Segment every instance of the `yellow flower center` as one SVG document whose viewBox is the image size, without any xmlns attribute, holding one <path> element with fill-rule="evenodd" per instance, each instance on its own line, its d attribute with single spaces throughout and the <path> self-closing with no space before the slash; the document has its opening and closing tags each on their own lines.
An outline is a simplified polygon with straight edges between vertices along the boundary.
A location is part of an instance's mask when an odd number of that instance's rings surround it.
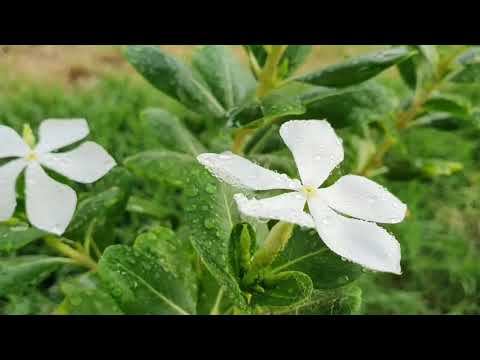
<svg viewBox="0 0 480 360">
<path fill-rule="evenodd" d="M 302 186 L 302 192 L 308 197 L 306 198 L 310 198 L 312 197 L 316 194 L 317 190 L 315 187 L 306 185 L 308 186 Z"/>
<path fill-rule="evenodd" d="M 37 161 L 38 161 L 38 154 L 34 151 L 30 151 L 26 157 L 26 160 L 30 162 Z"/>
</svg>

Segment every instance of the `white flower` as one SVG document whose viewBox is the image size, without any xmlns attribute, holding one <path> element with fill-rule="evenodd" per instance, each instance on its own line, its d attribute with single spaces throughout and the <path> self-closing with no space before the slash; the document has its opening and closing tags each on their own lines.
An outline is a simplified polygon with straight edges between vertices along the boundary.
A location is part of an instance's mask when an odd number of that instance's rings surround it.
<svg viewBox="0 0 480 360">
<path fill-rule="evenodd" d="M 71 220 L 76 209 L 77 199 L 76 193 L 69 187 L 54 180 L 47 175 L 42 166 L 61 174 L 74 181 L 87 184 L 95 182 L 102 177 L 116 165 L 115 160 L 99 145 L 93 142 L 85 142 L 74 150 L 62 153 L 53 152 L 83 139 L 89 134 L 88 123 L 84 119 L 64 120 L 49 119 L 42 122 L 39 129 L 39 142 L 33 150 L 14 130 L 6 126 L 0 125 L 0 159 L 9 158 L 17 158 L 0 167 L 0 221 L 6 221 L 13 216 L 16 206 L 16 180 L 25 168 L 26 170 L 25 192 L 27 217 L 34 226 L 45 231 L 59 235 L 63 234 Z"/>
<path fill-rule="evenodd" d="M 292 153 L 302 181 L 296 180 L 259 166 L 241 157 L 231 153 L 217 154 L 201 154 L 197 159 L 218 178 L 234 186 L 256 191 L 263 190 L 284 189 L 293 191 L 277 196 L 260 200 L 247 198 L 242 194 L 236 194 L 235 199 L 241 213 L 247 216 L 265 219 L 279 220 L 317 229 L 321 238 L 330 249 L 342 257 L 372 270 L 401 274 L 400 260 L 401 256 L 400 246 L 396 239 L 385 230 L 374 223 L 399 223 L 404 219 L 407 206 L 378 184 L 364 177 L 349 175 L 342 177 L 333 185 L 327 188 L 319 188 L 328 177 L 333 169 L 343 161 L 344 155 L 342 143 L 328 122 L 318 120 L 300 121 L 286 122 L 280 129 L 280 135 Z M 303 211 L 308 203 L 309 214 Z"/>
</svg>

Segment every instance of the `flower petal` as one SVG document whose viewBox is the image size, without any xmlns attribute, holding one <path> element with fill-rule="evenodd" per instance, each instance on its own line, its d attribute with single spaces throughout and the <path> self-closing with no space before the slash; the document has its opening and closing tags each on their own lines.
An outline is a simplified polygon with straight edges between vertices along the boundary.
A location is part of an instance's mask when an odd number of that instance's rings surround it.
<svg viewBox="0 0 480 360">
<path fill-rule="evenodd" d="M 278 220 L 296 224 L 306 227 L 314 227 L 314 223 L 312 217 L 304 211 L 306 200 L 305 196 L 298 192 L 293 192 L 269 198 L 260 200 L 254 199 L 249 200 L 242 194 L 236 194 L 234 198 L 241 213 L 244 215 L 256 218 L 272 220 Z"/>
<path fill-rule="evenodd" d="M 90 184 L 98 180 L 111 170 L 116 164 L 115 160 L 109 155 L 103 147 L 93 142 L 85 142 L 76 149 L 65 153 L 54 153 L 40 154 L 39 159 L 41 164 L 77 182 Z"/>
<path fill-rule="evenodd" d="M 12 128 L 0 124 L 0 158 L 17 157 L 23 157 L 27 155 L 30 150 L 28 146 L 23 140 Z"/>
<path fill-rule="evenodd" d="M 236 155 L 230 152 L 220 154 L 201 154 L 197 159 L 203 165 L 215 176 L 221 180 L 235 187 L 253 190 L 271 190 L 275 189 L 298 190 L 301 186 L 300 181 L 291 179 L 286 175 L 277 173 L 271 170 L 266 169 L 242 157 Z"/>
<path fill-rule="evenodd" d="M 335 184 L 328 188 L 320 189 L 321 196 L 326 200 L 329 206 L 338 212 L 363 220 L 384 223 L 399 223 L 404 219 L 407 209 L 406 205 L 384 188 L 378 184 L 364 177 L 352 175 L 348 175 L 339 179 Z"/>
<path fill-rule="evenodd" d="M 324 200 L 319 194 L 308 199 L 309 210 L 315 221 L 317 230 L 320 236 L 327 246 L 334 252 L 346 259 L 359 264 L 366 268 L 376 271 L 389 272 L 397 274 L 401 274 L 400 260 L 401 256 L 400 246 L 396 239 L 385 230 L 373 223 L 363 221 L 344 217 L 338 214 L 327 206 Z"/>
<path fill-rule="evenodd" d="M 71 119 L 67 120 L 55 119 L 49 119 L 42 122 L 39 129 L 39 142 L 36 148 L 37 153 L 45 153 L 63 148 L 85 138 L 89 133 L 89 128 L 85 119 Z"/>
<path fill-rule="evenodd" d="M 310 186 L 317 188 L 327 179 L 333 169 L 343 161 L 344 155 L 343 147 L 340 138 L 338 138 L 330 124 L 324 120 L 295 120 L 284 123 L 280 130 L 280 134 L 286 145 L 288 146 L 294 157 L 303 185 Z"/>
<path fill-rule="evenodd" d="M 68 226 L 72 218 L 75 211 L 77 201 L 77 197 L 74 191 L 69 187 L 57 182 L 48 176 L 38 163 L 33 163 L 28 166 L 26 172 L 26 208 L 28 218 L 32 225 L 42 230 L 58 235 L 62 235 Z"/>
<path fill-rule="evenodd" d="M 25 167 L 26 167 L 27 163 L 24 159 L 19 159 L 10 162 L 0 167 L 0 221 L 5 221 L 9 219 L 13 216 L 16 206 L 16 182 L 18 177 Z"/>
</svg>

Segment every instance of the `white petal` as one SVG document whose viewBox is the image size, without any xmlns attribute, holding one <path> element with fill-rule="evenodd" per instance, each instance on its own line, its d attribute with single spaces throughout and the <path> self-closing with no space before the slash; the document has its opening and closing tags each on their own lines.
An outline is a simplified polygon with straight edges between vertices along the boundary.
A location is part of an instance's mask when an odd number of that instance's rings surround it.
<svg viewBox="0 0 480 360">
<path fill-rule="evenodd" d="M 281 136 L 293 155 L 302 181 L 304 185 L 318 188 L 328 177 L 333 169 L 343 161 L 344 153 L 341 140 L 337 136 L 329 123 L 323 120 L 295 120 L 284 123 L 280 130 Z"/>
<path fill-rule="evenodd" d="M 59 119 L 49 119 L 42 122 L 39 129 L 39 142 L 36 148 L 37 153 L 45 153 L 63 148 L 64 147 L 72 144 L 85 138 L 89 133 L 89 128 L 86 120 L 82 119 L 61 120 Z"/>
<path fill-rule="evenodd" d="M 26 208 L 28 218 L 32 225 L 40 229 L 54 234 L 61 235 L 64 233 L 70 222 L 75 211 L 77 200 L 75 192 L 69 187 L 57 182 L 48 176 L 38 163 L 33 163 L 28 166 L 26 172 Z"/>
<path fill-rule="evenodd" d="M 249 200 L 242 194 L 236 194 L 234 198 L 241 213 L 244 215 L 256 218 L 270 220 L 278 220 L 300 225 L 304 227 L 314 227 L 314 223 L 312 217 L 303 211 L 306 203 L 306 199 L 304 195 L 298 192 L 293 192 L 269 198 L 260 200 L 254 199 Z"/>
<path fill-rule="evenodd" d="M 349 216 L 365 220 L 382 223 L 399 223 L 404 219 L 407 209 L 406 205 L 380 185 L 364 177 L 352 175 L 348 175 L 339 179 L 335 184 L 328 188 L 320 189 L 321 196 L 326 200 L 329 206 L 338 212 L 345 214 Z"/>
<path fill-rule="evenodd" d="M 359 264 L 366 268 L 376 271 L 389 272 L 397 274 L 401 274 L 400 260 L 401 256 L 400 246 L 396 239 L 385 230 L 373 223 L 363 221 L 344 217 L 338 214 L 327 206 L 322 197 L 318 195 L 313 197 L 309 198 L 308 203 L 310 211 L 315 221 L 317 230 L 320 236 L 327 246 L 334 252 L 346 259 Z"/>
<path fill-rule="evenodd" d="M 298 190 L 301 186 L 300 181 L 290 179 L 289 177 L 264 168 L 244 158 L 229 152 L 221 154 L 201 154 L 197 159 L 203 165 L 215 176 L 221 180 L 231 185 L 239 188 L 243 188 L 251 190 L 266 190 L 281 189 Z"/>
<path fill-rule="evenodd" d="M 41 164 L 77 182 L 90 184 L 98 180 L 111 170 L 116 164 L 115 160 L 108 154 L 104 148 L 97 144 L 92 142 L 85 142 L 76 149 L 65 153 L 55 153 L 39 154 L 39 160 Z"/>
<path fill-rule="evenodd" d="M 23 170 L 26 166 L 27 162 L 23 159 L 19 159 L 10 162 L 0 168 L 0 221 L 5 221 L 9 219 L 13 216 L 16 206 L 16 182 L 18 177 Z"/>
<path fill-rule="evenodd" d="M 23 157 L 27 155 L 30 150 L 28 146 L 18 134 L 14 130 L 9 127 L 0 124 L 0 158 L 17 157 Z"/>
</svg>

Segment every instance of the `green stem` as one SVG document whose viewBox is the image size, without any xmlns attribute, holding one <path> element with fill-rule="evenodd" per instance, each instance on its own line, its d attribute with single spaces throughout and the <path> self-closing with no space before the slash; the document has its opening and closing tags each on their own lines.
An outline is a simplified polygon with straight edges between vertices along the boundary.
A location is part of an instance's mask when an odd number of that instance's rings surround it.
<svg viewBox="0 0 480 360">
<path fill-rule="evenodd" d="M 461 47 L 457 52 L 438 65 L 436 80 L 426 88 L 419 92 L 410 106 L 407 110 L 398 113 L 396 121 L 396 130 L 401 131 L 407 129 L 422 110 L 425 103 L 429 101 L 434 92 L 442 88 L 449 73 L 449 68 L 452 63 L 465 49 L 465 47 Z M 387 136 L 383 143 L 378 147 L 376 152 L 367 163 L 364 168 L 359 171 L 359 175 L 368 176 L 381 166 L 383 166 L 383 161 L 385 156 L 396 143 L 396 140 L 389 136 Z"/>
<path fill-rule="evenodd" d="M 288 46 L 289 45 L 272 45 L 271 50 L 269 54 L 264 67 L 260 75 L 259 80 L 259 85 L 257 89 L 257 97 L 263 97 L 270 91 L 276 87 L 278 82 L 278 66 Z"/>
<path fill-rule="evenodd" d="M 224 293 L 224 289 L 225 288 L 221 287 L 217 295 L 214 305 L 211 310 L 210 315 L 220 315 L 220 308 L 221 302 L 223 298 Z"/>
<path fill-rule="evenodd" d="M 279 221 L 270 231 L 262 247 L 257 251 L 252 260 L 250 269 L 243 280 L 244 286 L 249 286 L 253 284 L 257 278 L 261 270 L 272 264 L 280 252 L 285 248 L 293 233 L 294 225 L 286 222 Z"/>
<path fill-rule="evenodd" d="M 278 86 L 280 79 L 278 79 L 278 66 L 288 46 L 289 45 L 272 45 L 264 67 L 260 72 L 259 70 L 259 83 L 257 89 L 257 97 L 263 97 Z M 246 143 L 249 137 L 254 130 L 255 129 L 240 129 L 235 136 L 234 143 L 232 147 L 232 152 L 238 155 L 243 155 L 243 151 Z"/>
<path fill-rule="evenodd" d="M 49 236 L 45 238 L 46 244 L 60 253 L 68 257 L 73 260 L 76 264 L 87 268 L 92 271 L 96 271 L 98 266 L 96 262 L 89 256 L 74 249 L 68 245 L 64 243 L 61 239 L 53 236 Z"/>
</svg>

